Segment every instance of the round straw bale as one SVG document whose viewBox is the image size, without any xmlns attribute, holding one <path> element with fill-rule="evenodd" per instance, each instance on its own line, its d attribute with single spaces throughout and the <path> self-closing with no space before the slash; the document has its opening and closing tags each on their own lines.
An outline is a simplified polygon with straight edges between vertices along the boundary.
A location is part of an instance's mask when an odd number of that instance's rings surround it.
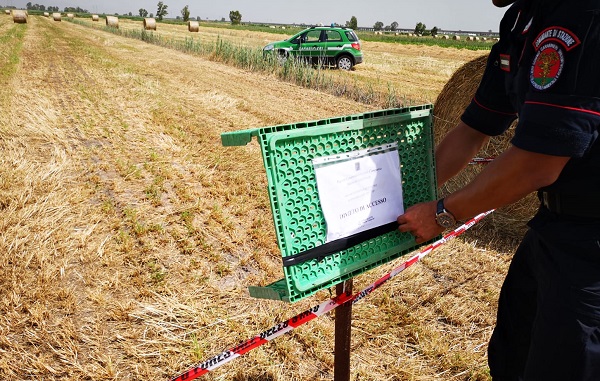
<svg viewBox="0 0 600 381">
<path fill-rule="evenodd" d="M 12 12 L 13 22 L 16 23 L 27 23 L 27 14 L 22 10 L 13 10 Z"/>
<path fill-rule="evenodd" d="M 52 16 L 54 21 L 59 21 L 60 23 L 61 19 L 61 13 L 53 13 Z"/>
<path fill-rule="evenodd" d="M 156 20 L 153 18 L 144 18 L 143 23 L 144 29 L 147 30 L 156 30 Z"/>
<path fill-rule="evenodd" d="M 191 32 L 199 32 L 199 22 L 197 21 L 188 21 L 188 31 Z"/>
<path fill-rule="evenodd" d="M 11 14 L 10 10 L 6 9 L 5 12 L 5 14 L 10 15 Z"/>
<path fill-rule="evenodd" d="M 119 29 L 118 21 L 118 17 L 114 16 L 106 16 L 106 26 L 112 27 L 115 28 Z"/>
<path fill-rule="evenodd" d="M 92 21 L 97 22 L 99 21 L 99 16 L 95 14 L 93 15 L 92 16 Z"/>
<path fill-rule="evenodd" d="M 49 12 L 44 12 L 44 16 L 47 17 L 51 16 L 50 15 Z"/>
<path fill-rule="evenodd" d="M 481 80 L 487 61 L 487 54 L 466 63 L 453 74 L 436 99 L 434 109 L 434 139 L 437 146 L 443 138 L 459 121 L 463 111 L 470 103 Z M 519 237 L 524 233 L 526 223 L 535 213 L 539 205 L 536 194 L 532 193 L 519 201 L 499 209 L 487 218 L 481 226 L 485 229 L 489 229 L 511 237 Z M 471 182 L 482 169 L 485 164 L 469 165 L 441 187 L 441 194 L 444 196 L 454 192 Z M 488 158 L 495 158 L 510 146 L 510 141 L 514 133 L 515 122 L 505 134 L 495 137 L 491 137 L 489 143 L 483 147 L 478 156 Z"/>
<path fill-rule="evenodd" d="M 454 35 L 453 38 L 453 40 L 459 40 L 462 38 L 458 35 Z"/>
<path fill-rule="evenodd" d="M 74 14 L 72 13 L 68 13 L 67 16 L 69 18 L 74 18 Z"/>
</svg>

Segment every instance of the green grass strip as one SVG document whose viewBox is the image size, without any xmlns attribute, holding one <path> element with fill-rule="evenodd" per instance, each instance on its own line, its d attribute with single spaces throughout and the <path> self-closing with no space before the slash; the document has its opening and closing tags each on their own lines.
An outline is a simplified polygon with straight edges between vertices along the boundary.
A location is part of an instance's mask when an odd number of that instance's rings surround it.
<svg viewBox="0 0 600 381">
<path fill-rule="evenodd" d="M 17 70 L 20 60 L 20 55 L 23 48 L 23 43 L 26 31 L 27 31 L 27 24 L 16 24 L 7 30 L 5 34 L 0 35 L 0 88 L 0 96 L 2 101 L 6 97 L 6 93 L 10 88 L 8 83 Z"/>
</svg>

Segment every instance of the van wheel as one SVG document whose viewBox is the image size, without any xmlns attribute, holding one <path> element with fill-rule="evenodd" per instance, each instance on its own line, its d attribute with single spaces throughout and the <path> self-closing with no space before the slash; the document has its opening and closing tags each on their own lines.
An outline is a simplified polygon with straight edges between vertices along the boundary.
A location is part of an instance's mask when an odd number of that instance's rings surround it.
<svg viewBox="0 0 600 381">
<path fill-rule="evenodd" d="M 345 55 L 344 55 L 337 58 L 336 66 L 341 70 L 351 70 L 353 67 L 353 61 L 349 56 Z"/>
</svg>

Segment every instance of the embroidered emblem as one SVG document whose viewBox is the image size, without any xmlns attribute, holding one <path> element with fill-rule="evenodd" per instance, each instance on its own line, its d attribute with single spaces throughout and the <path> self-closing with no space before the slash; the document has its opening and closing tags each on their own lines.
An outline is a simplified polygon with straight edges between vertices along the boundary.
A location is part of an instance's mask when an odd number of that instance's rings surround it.
<svg viewBox="0 0 600 381">
<path fill-rule="evenodd" d="M 534 59 L 530 74 L 531 84 L 538 90 L 544 90 L 552 86 L 558 79 L 564 66 L 564 55 L 561 49 L 555 43 L 550 43 L 543 46 L 541 50 L 536 55 Z"/>
<path fill-rule="evenodd" d="M 536 54 L 533 60 L 530 72 L 530 82 L 533 87 L 538 90 L 546 90 L 556 83 L 562 73 L 565 63 L 565 55 L 563 50 L 569 51 L 579 45 L 580 41 L 575 34 L 567 29 L 559 27 L 551 27 L 544 30 L 534 39 L 533 44 Z"/>
</svg>

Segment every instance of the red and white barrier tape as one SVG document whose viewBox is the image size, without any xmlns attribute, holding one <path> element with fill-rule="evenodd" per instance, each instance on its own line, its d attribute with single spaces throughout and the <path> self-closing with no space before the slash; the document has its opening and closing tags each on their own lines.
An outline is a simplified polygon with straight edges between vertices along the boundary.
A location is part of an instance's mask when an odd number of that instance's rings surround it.
<svg viewBox="0 0 600 381">
<path fill-rule="evenodd" d="M 420 260 L 435 249 L 463 233 L 493 211 L 491 210 L 475 217 L 437 241 L 428 246 L 399 266 L 361 291 L 351 296 L 344 294 L 326 301 L 268 329 L 260 334 L 237 345 L 203 362 L 172 379 L 169 381 L 189 381 L 197 378 L 270 341 L 326 313 L 347 302 L 357 303 L 383 284 Z"/>
</svg>

